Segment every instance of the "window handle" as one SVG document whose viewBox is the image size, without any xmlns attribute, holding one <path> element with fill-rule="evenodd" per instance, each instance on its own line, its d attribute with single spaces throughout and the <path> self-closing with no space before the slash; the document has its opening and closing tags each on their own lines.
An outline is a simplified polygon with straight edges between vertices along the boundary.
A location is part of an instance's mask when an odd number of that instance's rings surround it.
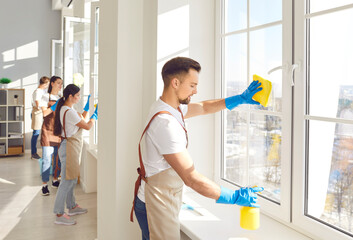
<svg viewBox="0 0 353 240">
<path fill-rule="evenodd" d="M 295 69 L 299 67 L 299 64 L 292 64 L 291 69 L 291 86 L 294 86 L 294 73 Z"/>
<path fill-rule="evenodd" d="M 290 68 L 291 74 L 291 78 L 290 82 L 291 86 L 294 86 L 294 73 L 295 69 L 299 67 L 300 64 L 292 64 Z M 283 69 L 286 70 L 288 69 L 288 67 L 286 63 L 284 66 L 279 66 L 272 69 L 268 71 L 268 75 L 269 75 L 275 71 Z"/>
<path fill-rule="evenodd" d="M 280 66 L 276 67 L 268 71 L 268 75 L 270 75 L 272 72 L 283 69 L 283 66 Z"/>
</svg>

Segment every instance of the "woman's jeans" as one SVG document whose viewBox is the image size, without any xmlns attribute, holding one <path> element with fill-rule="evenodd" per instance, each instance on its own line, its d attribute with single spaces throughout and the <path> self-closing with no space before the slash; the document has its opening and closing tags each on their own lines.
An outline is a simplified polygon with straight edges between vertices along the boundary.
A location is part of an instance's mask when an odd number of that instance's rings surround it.
<svg viewBox="0 0 353 240">
<path fill-rule="evenodd" d="M 64 212 L 65 206 L 65 202 L 68 209 L 73 209 L 76 205 L 74 194 L 74 189 L 77 183 L 77 178 L 72 180 L 66 180 L 66 140 L 62 140 L 64 141 L 61 143 L 58 153 L 59 151 L 59 156 L 61 160 L 62 171 L 61 180 L 56 196 L 54 207 L 54 213 L 57 214 L 63 214 Z"/>
<path fill-rule="evenodd" d="M 149 240 L 149 231 L 148 226 L 147 215 L 146 210 L 145 203 L 143 202 L 136 196 L 134 209 L 136 218 L 137 218 L 138 222 L 142 232 L 142 240 Z"/>
<path fill-rule="evenodd" d="M 47 182 L 49 181 L 50 173 L 50 169 L 52 162 L 52 158 L 54 155 L 53 168 L 53 174 L 54 178 L 58 178 L 59 175 L 60 177 L 61 167 L 61 162 L 58 156 L 58 147 L 56 146 L 43 146 L 42 149 L 42 180 L 43 182 Z"/>
<path fill-rule="evenodd" d="M 37 153 L 37 142 L 40 132 L 40 130 L 33 130 L 33 132 L 31 140 L 31 153 L 32 155 Z"/>
</svg>

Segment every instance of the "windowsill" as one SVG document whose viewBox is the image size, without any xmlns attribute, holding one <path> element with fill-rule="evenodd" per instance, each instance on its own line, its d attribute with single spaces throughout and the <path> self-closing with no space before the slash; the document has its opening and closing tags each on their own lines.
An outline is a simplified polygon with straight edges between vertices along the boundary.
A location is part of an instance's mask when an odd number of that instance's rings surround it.
<svg viewBox="0 0 353 240">
<path fill-rule="evenodd" d="M 289 240 L 309 240 L 310 238 L 286 226 L 263 214 L 260 215 L 260 228 L 252 231 L 242 229 L 240 226 L 239 216 L 240 212 L 239 211 L 240 207 L 235 205 L 216 204 L 214 200 L 202 196 L 193 191 L 184 192 L 183 201 L 195 208 L 191 210 L 182 209 L 179 216 L 181 225 L 181 231 L 183 232 L 192 239 L 213 240 L 215 239 L 220 240 L 273 240 L 277 239 L 280 240 L 284 239 Z"/>
</svg>

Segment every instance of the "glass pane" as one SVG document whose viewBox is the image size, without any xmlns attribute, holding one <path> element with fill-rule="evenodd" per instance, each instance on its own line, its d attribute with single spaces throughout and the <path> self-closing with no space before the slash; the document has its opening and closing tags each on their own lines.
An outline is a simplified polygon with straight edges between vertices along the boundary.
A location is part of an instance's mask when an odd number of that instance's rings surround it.
<svg viewBox="0 0 353 240">
<path fill-rule="evenodd" d="M 240 94 L 245 90 L 248 84 L 247 83 L 247 40 L 246 33 L 241 33 L 243 34 L 238 34 L 226 37 L 225 40 L 224 61 L 225 87 L 225 91 L 226 97 L 235 95 Z M 237 108 L 247 108 L 246 104 Z"/>
<path fill-rule="evenodd" d="M 243 112 L 231 111 L 226 111 L 225 114 L 225 136 L 224 151 L 225 157 L 224 166 L 224 172 L 223 177 L 228 180 L 238 184 L 242 186 L 247 186 L 247 131 L 248 127 L 247 122 L 247 114 Z"/>
<path fill-rule="evenodd" d="M 61 42 L 56 42 L 54 46 L 55 47 L 55 51 L 54 65 L 54 73 L 52 73 L 53 75 L 63 77 L 63 75 L 62 70 L 63 70 L 62 66 L 63 62 L 62 57 L 62 53 L 63 47 Z"/>
<path fill-rule="evenodd" d="M 249 0 L 250 2 L 250 27 L 252 27 L 269 23 L 282 20 L 282 0 Z"/>
<path fill-rule="evenodd" d="M 270 111 L 275 111 L 280 112 L 282 108 L 282 71 L 276 71 L 268 75 L 268 71 L 274 68 L 282 65 L 282 25 L 279 25 L 271 27 L 262 29 L 250 32 L 250 76 L 252 81 L 253 74 L 256 74 L 272 82 L 272 93 L 270 96 L 269 103 L 268 107 L 258 106 L 252 106 L 252 108 L 261 109 L 266 109 Z"/>
<path fill-rule="evenodd" d="M 329 9 L 342 6 L 349 4 L 353 4 L 353 0 L 314 0 L 310 0 L 310 13 Z"/>
<path fill-rule="evenodd" d="M 226 33 L 243 29 L 247 27 L 247 0 L 226 0 L 225 3 L 225 29 L 224 27 L 225 33 Z"/>
<path fill-rule="evenodd" d="M 276 201 L 280 202 L 281 169 L 281 151 L 282 127 L 282 122 L 280 117 L 273 116 L 269 115 L 251 114 L 249 133 L 249 181 L 248 185 L 253 186 L 255 185 L 264 187 L 265 189 L 262 194 Z"/>
<path fill-rule="evenodd" d="M 310 115 L 329 117 L 347 117 L 339 115 L 340 110 L 348 107 L 352 108 L 353 94 L 353 78 L 352 74 L 353 58 L 353 9 L 347 10 L 316 17 L 310 20 Z M 344 28 L 340 26 L 344 23 Z"/>
<path fill-rule="evenodd" d="M 310 121 L 309 141 L 308 198 L 308 207 L 307 214 L 322 220 L 328 223 L 347 231 L 352 232 L 353 208 L 353 124 L 343 124 L 327 122 L 314 121 Z"/>
</svg>

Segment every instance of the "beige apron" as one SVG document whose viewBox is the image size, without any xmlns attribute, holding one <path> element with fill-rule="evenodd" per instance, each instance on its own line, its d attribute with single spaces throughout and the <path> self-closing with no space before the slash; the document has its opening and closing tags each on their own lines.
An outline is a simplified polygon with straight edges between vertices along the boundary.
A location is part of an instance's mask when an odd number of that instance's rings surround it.
<svg viewBox="0 0 353 240">
<path fill-rule="evenodd" d="M 69 109 L 65 111 L 63 118 L 63 127 L 65 138 L 63 138 L 67 140 L 66 147 L 66 180 L 72 180 L 78 178 L 80 174 L 80 170 L 81 156 L 83 144 L 82 128 L 81 128 L 72 136 L 67 138 L 66 136 L 65 125 L 65 120 L 66 114 Z"/>
<path fill-rule="evenodd" d="M 173 169 L 172 167 L 159 173 L 147 178 L 148 181 L 145 185 L 145 200 L 147 215 L 150 238 L 152 240 L 161 240 L 165 239 L 172 240 L 180 240 L 180 230 L 179 213 L 182 201 L 183 181 Z"/>
<path fill-rule="evenodd" d="M 180 230 L 179 213 L 182 201 L 182 190 L 184 184 L 182 180 L 174 170 L 173 167 L 145 179 L 145 169 L 142 160 L 140 142 L 139 144 L 139 154 L 140 168 L 137 169 L 139 176 L 135 184 L 135 194 L 133 203 L 133 207 L 131 211 L 130 220 L 133 221 L 134 202 L 142 179 L 145 181 L 145 200 L 148 224 L 151 240 L 165 239 L 172 240 L 180 240 Z M 153 119 L 160 114 L 168 114 L 173 116 L 172 114 L 166 111 L 162 111 L 157 113 L 153 116 L 142 134 L 140 141 L 141 142 L 143 136 L 149 127 Z M 186 134 L 186 138 L 188 142 L 187 132 L 184 126 L 181 124 Z M 178 109 L 184 122 L 183 115 L 178 107 Z"/>
<path fill-rule="evenodd" d="M 41 109 L 37 107 L 32 107 L 32 122 L 31 129 L 36 130 L 40 130 L 42 128 L 43 120 L 43 113 Z"/>
</svg>

